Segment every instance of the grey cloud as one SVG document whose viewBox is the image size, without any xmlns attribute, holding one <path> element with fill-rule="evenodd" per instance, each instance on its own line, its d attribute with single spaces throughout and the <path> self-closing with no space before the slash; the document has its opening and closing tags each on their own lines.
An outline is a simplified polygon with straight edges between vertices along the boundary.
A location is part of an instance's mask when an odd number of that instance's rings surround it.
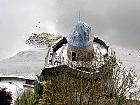
<svg viewBox="0 0 140 105">
<path fill-rule="evenodd" d="M 76 2 L 73 0 L 69 2 L 61 0 L 64 2 L 58 2 L 57 6 L 58 5 L 60 5 L 62 6 L 57 9 L 61 14 L 62 15 L 57 18 L 59 18 L 59 22 L 58 25 L 62 27 L 60 27 L 61 32 L 66 31 L 64 32 L 68 32 L 70 29 L 75 23 L 78 17 L 78 12 L 80 9 L 82 20 L 84 21 L 91 25 L 93 30 L 93 33 L 103 38 L 109 42 L 109 43 L 114 44 L 121 46 L 128 47 L 133 48 L 131 47 L 138 49 L 139 47 L 140 41 L 139 43 L 140 35 L 139 37 L 140 32 L 139 27 L 140 29 L 140 20 L 139 22 L 140 16 L 139 12 L 140 10 L 140 1 L 138 0 L 113 0 L 94 1 L 96 0 L 91 1 L 85 0 L 86 1 L 77 0 Z"/>
<path fill-rule="evenodd" d="M 0 54 L 0 58 L 6 57 L 8 55 L 22 49 L 24 47 L 26 47 L 25 42 L 26 38 L 28 38 L 31 33 L 34 32 L 55 32 L 66 35 L 69 34 L 73 27 L 76 23 L 78 19 L 78 13 L 80 9 L 81 15 L 81 20 L 89 24 L 92 28 L 92 33 L 95 35 L 99 36 L 107 41 L 108 43 L 126 47 L 132 47 L 138 49 L 139 49 L 140 41 L 139 43 L 140 35 L 140 20 L 139 22 L 140 16 L 140 1 L 138 0 L 0 0 Z M 42 22 L 39 25 L 41 28 L 39 29 L 35 27 L 38 23 L 38 21 Z"/>
</svg>

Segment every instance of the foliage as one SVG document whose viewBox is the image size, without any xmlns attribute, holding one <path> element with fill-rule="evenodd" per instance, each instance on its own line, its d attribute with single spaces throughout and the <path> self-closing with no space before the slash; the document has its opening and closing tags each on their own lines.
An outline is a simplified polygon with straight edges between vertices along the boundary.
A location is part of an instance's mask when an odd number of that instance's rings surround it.
<svg viewBox="0 0 140 105">
<path fill-rule="evenodd" d="M 61 68 L 61 72 L 52 78 L 51 81 L 45 81 L 44 88 L 44 92 L 42 96 L 43 100 L 44 100 L 42 105 L 47 105 L 48 102 L 52 105 L 139 105 L 139 91 L 134 91 L 134 87 L 135 89 L 137 81 L 135 73 L 132 69 L 128 70 L 124 68 L 123 69 L 117 60 L 114 53 L 112 52 L 113 53 L 109 56 L 104 58 L 105 64 L 100 68 L 92 67 L 88 68 L 89 75 L 88 79 L 83 78 L 83 73 L 78 73 L 74 75 L 67 73 L 67 72 L 66 68 Z M 94 72 L 99 69 L 99 72 Z M 87 69 L 83 70 L 86 71 L 86 70 Z"/>
<path fill-rule="evenodd" d="M 14 104 L 15 105 L 37 105 L 39 97 L 39 96 L 32 91 L 31 90 L 27 90 L 24 92 L 23 93 L 20 97 L 17 98 Z"/>
<path fill-rule="evenodd" d="M 0 105 L 11 105 L 12 101 L 12 96 L 11 92 L 7 92 L 6 89 L 7 88 L 0 88 Z"/>
<path fill-rule="evenodd" d="M 44 81 L 43 87 L 44 85 L 43 93 L 40 98 L 38 104 L 39 105 L 52 105 L 52 103 L 53 103 L 51 99 L 52 91 L 51 85 L 51 81 L 46 81 L 45 83 Z"/>
<path fill-rule="evenodd" d="M 37 33 L 32 33 L 32 35 L 26 40 L 26 44 L 36 47 L 45 47 L 49 45 L 51 43 L 57 40 L 63 36 L 59 35 L 55 35 L 46 33 L 35 34 Z"/>
<path fill-rule="evenodd" d="M 129 70 L 121 67 L 121 66 L 117 60 L 114 53 L 111 53 L 111 55 L 104 58 L 104 64 L 101 68 L 93 67 L 92 66 L 86 69 L 81 69 L 81 71 L 85 71 L 87 70 L 89 74 L 87 79 L 83 78 L 83 73 L 81 72 L 70 74 L 67 72 L 67 68 L 64 67 L 59 70 L 60 72 L 55 76 L 50 79 L 52 80 L 47 80 L 43 82 L 43 94 L 37 97 L 38 98 L 33 98 L 35 93 L 33 94 L 28 94 L 25 99 L 25 92 L 22 97 L 18 101 L 23 104 L 19 104 L 20 105 L 140 105 L 139 100 L 140 92 L 138 88 L 136 90 L 138 91 L 135 91 L 137 81 L 137 77 L 132 69 Z M 98 70 L 100 72 L 95 72 Z"/>
</svg>

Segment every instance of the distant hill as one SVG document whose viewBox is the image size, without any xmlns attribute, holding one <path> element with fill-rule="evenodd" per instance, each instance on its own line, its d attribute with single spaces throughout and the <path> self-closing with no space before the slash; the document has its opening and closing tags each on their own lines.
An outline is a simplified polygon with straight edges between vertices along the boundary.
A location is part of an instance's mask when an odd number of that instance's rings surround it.
<svg viewBox="0 0 140 105">
<path fill-rule="evenodd" d="M 14 56 L 3 60 L 1 61 L 0 62 L 0 73 L 9 74 L 14 74 L 29 73 L 33 73 L 33 72 L 38 74 L 39 73 L 41 72 L 41 68 L 43 67 L 45 58 L 47 51 L 47 49 L 43 48 L 31 48 L 31 49 L 24 51 L 22 51 L 18 53 Z"/>
<path fill-rule="evenodd" d="M 47 48 L 31 48 L 31 49 L 23 51 L 22 51 L 18 53 L 14 56 L 1 61 L 0 62 L 0 73 L 16 74 L 23 73 L 37 73 L 37 74 L 41 72 L 41 69 L 44 65 L 45 59 L 47 52 Z M 115 46 L 112 46 L 113 50 L 115 50 L 118 60 L 122 62 L 123 66 L 127 68 L 134 67 L 135 67 L 138 77 L 140 77 L 140 54 L 137 50 L 133 50 L 119 47 Z"/>
</svg>

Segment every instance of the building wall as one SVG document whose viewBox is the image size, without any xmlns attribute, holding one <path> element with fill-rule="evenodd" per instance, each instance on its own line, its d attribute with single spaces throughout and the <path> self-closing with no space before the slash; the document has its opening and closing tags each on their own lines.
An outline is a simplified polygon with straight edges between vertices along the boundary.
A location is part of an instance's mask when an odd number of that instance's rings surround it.
<svg viewBox="0 0 140 105">
<path fill-rule="evenodd" d="M 74 61 L 91 61 L 94 57 L 94 49 L 92 45 L 84 46 L 85 47 L 80 47 L 69 45 L 68 44 L 67 54 L 69 59 L 73 61 L 73 57 L 74 57 L 75 57 Z M 73 53 L 77 54 L 74 56 L 73 55 L 72 53 Z"/>
</svg>

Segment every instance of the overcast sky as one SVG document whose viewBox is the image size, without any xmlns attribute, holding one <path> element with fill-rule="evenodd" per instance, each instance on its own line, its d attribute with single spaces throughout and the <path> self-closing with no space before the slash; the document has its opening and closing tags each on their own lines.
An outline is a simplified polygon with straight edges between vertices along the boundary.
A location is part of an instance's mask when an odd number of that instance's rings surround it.
<svg viewBox="0 0 140 105">
<path fill-rule="evenodd" d="M 81 20 L 89 24 L 92 28 L 92 33 L 95 35 L 100 37 L 105 40 L 110 44 L 137 49 L 139 49 L 140 43 L 140 0 L 0 0 L 0 59 L 10 56 L 15 53 L 26 48 L 25 41 L 31 34 L 33 32 L 38 32 L 36 33 L 42 32 L 57 33 L 66 35 L 71 32 L 78 19 L 78 12 L 80 9 L 81 15 Z M 37 24 L 40 28 L 36 27 Z"/>
</svg>

